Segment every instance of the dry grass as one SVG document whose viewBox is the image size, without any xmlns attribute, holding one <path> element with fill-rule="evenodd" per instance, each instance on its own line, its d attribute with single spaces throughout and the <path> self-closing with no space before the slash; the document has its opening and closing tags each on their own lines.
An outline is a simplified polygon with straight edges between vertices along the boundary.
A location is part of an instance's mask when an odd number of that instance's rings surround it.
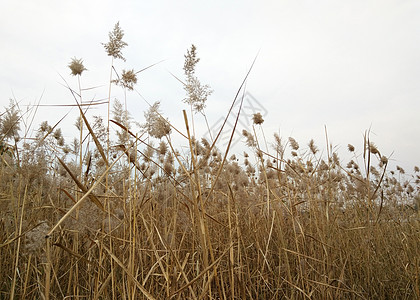
<svg viewBox="0 0 420 300">
<path fill-rule="evenodd" d="M 135 135 L 124 118 L 111 122 L 120 131 L 118 143 L 112 143 L 100 120 L 89 121 L 81 105 L 79 128 L 87 128 L 72 149 L 63 143 L 61 133 L 46 123 L 42 124 L 38 135 L 33 142 L 14 147 L 5 131 L 1 138 L 0 188 L 0 299 L 420 299 L 420 264 L 419 177 L 416 169 L 413 177 L 404 174 L 400 167 L 396 172 L 387 170 L 388 161 L 366 135 L 363 152 L 347 165 L 343 165 L 337 153 L 328 148 L 324 158 L 312 140 L 303 149 L 292 137 L 286 145 L 275 135 L 272 153 L 260 150 L 258 135 L 246 131 L 246 138 L 256 162 L 252 163 L 249 157 L 231 158 L 207 141 L 197 141 L 185 112 L 185 129 L 171 127 L 155 108 L 152 122 L 160 122 L 165 131 L 157 140 L 161 143 L 156 148 L 148 137 Z M 182 135 L 189 148 L 187 156 L 181 155 L 170 142 L 171 128 Z M 264 122 L 259 114 L 254 124 L 259 126 Z"/>
</svg>

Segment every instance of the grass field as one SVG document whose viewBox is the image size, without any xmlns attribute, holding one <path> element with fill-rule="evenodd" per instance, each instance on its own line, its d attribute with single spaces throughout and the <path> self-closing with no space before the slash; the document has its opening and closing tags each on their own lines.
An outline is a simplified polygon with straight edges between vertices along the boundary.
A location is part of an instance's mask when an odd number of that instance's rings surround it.
<svg viewBox="0 0 420 300">
<path fill-rule="evenodd" d="M 191 115 L 184 111 L 185 128 L 175 128 L 159 112 L 159 103 L 152 104 L 145 114 L 145 123 L 139 131 L 134 131 L 123 103 L 108 100 L 109 116 L 102 118 L 87 118 L 88 106 L 80 106 L 80 119 L 76 122 L 80 135 L 71 143 L 67 144 L 60 129 L 45 122 L 41 124 L 35 137 L 19 137 L 22 113 L 13 102 L 1 115 L 0 210 L 0 299 L 420 299 L 420 269 L 419 168 L 415 167 L 411 176 L 400 167 L 392 171 L 387 159 L 365 133 L 363 149 L 358 153 L 351 144 L 347 149 L 354 159 L 345 163 L 330 145 L 322 152 L 312 140 L 303 147 L 293 138 L 283 138 L 275 134 L 271 143 L 258 136 L 256 128 L 262 132 L 264 119 L 257 112 L 253 119 L 253 132 L 244 131 L 242 139 L 247 143 L 247 153 L 229 153 L 229 146 L 219 150 L 216 136 L 209 140 L 195 138 L 194 125 L 204 114 L 205 102 L 211 91 L 209 87 L 201 84 L 194 74 L 198 60 L 194 46 L 185 54 L 184 83 Z M 111 59 L 122 59 L 123 33 L 117 24 L 104 47 Z M 132 69 L 110 79 L 110 86 L 119 85 L 126 91 L 132 90 L 137 81 L 136 72 Z M 79 80 L 84 69 L 82 60 L 73 59 L 68 67 Z M 178 151 L 171 141 L 175 134 L 183 139 L 189 150 Z M 77 103 L 84 103 L 80 91 L 70 89 Z M 116 135 L 110 135 L 108 128 L 117 129 Z"/>
</svg>

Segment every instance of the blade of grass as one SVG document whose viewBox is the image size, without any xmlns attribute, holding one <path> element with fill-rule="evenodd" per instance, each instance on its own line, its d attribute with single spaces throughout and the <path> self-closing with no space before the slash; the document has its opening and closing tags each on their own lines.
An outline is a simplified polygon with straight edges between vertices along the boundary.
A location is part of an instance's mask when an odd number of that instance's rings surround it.
<svg viewBox="0 0 420 300">
<path fill-rule="evenodd" d="M 48 232 L 47 237 L 51 236 L 51 235 L 61 224 L 66 219 L 85 201 L 96 187 L 109 172 L 111 169 L 118 161 L 124 154 L 123 152 L 121 155 L 117 157 L 113 163 L 107 168 L 97 180 L 88 191 L 86 191 L 82 198 L 75 204 L 73 206 L 56 224 L 52 229 Z"/>
<path fill-rule="evenodd" d="M 58 157 L 56 157 L 60 163 L 65 169 L 70 176 L 76 184 L 82 191 L 82 192 L 86 194 L 88 190 L 87 189 L 77 178 L 71 171 L 65 163 Z M 94 203 L 102 210 L 105 211 L 103 206 L 102 204 L 96 196 L 92 193 L 91 194 L 90 192 L 89 197 L 92 201 Z"/>
<path fill-rule="evenodd" d="M 102 146 L 95 134 L 88 121 L 80 106 L 79 107 L 80 114 L 82 117 L 92 137 L 99 152 L 107 167 L 109 166 L 109 163 L 106 155 L 105 154 Z M 77 101 L 77 104 L 79 104 L 79 103 Z"/>
<path fill-rule="evenodd" d="M 130 279 L 134 282 L 137 287 L 147 298 L 147 299 L 154 300 L 156 299 L 144 288 L 144 286 L 139 283 L 137 279 L 133 276 L 119 259 L 103 244 L 100 245 L 98 241 L 96 241 L 97 244 L 100 250 L 102 248 L 106 250 L 106 251 L 110 256 L 121 268 Z"/>
<path fill-rule="evenodd" d="M 188 287 L 194 283 L 203 276 L 211 269 L 217 265 L 221 260 L 229 251 L 229 249 L 234 245 L 230 245 L 220 256 L 219 258 L 218 258 L 211 264 L 201 272 L 192 280 L 187 284 L 182 287 L 173 293 L 171 294 L 169 298 L 171 298 L 180 292 L 184 290 Z"/>
</svg>

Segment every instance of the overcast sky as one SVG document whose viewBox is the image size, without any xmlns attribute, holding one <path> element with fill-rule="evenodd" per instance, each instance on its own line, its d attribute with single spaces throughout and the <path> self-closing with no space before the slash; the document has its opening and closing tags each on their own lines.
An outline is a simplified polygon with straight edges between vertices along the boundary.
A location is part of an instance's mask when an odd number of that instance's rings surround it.
<svg viewBox="0 0 420 300">
<path fill-rule="evenodd" d="M 0 16 L 0 32 L 2 37 L 0 61 L 0 112 L 8 104 L 8 98 L 15 98 L 22 105 L 37 102 L 42 95 L 42 105 L 75 104 L 70 94 L 63 86 L 62 75 L 74 89 L 78 82 L 67 67 L 72 57 L 82 58 L 87 69 L 82 78 L 82 87 L 101 86 L 84 94 L 87 99 L 99 99 L 107 97 L 111 61 L 101 44 L 108 41 L 108 33 L 118 21 L 125 34 L 124 40 L 129 44 L 123 51 L 127 62 L 117 61 L 115 65 L 118 71 L 132 68 L 139 70 L 161 60 L 165 61 L 139 74 L 136 92 L 127 92 L 127 106 L 136 121 L 144 122 L 143 111 L 148 108 L 144 98 L 151 103 L 161 101 L 162 112 L 177 126 L 183 129 L 182 110 L 189 108 L 181 101 L 185 96 L 182 86 L 171 74 L 183 78 L 183 56 L 191 44 L 195 44 L 201 60 L 197 66 L 197 73 L 202 83 L 210 85 L 214 91 L 208 101 L 206 110 L 210 126 L 216 125 L 219 119 L 226 114 L 239 87 L 257 54 L 257 60 L 247 81 L 248 101 L 264 114 L 263 129 L 268 140 L 277 131 L 285 139 L 292 135 L 304 148 L 312 137 L 321 149 L 325 149 L 325 125 L 331 143 L 344 154 L 348 143 L 354 144 L 360 154 L 363 143 L 363 133 L 370 128 L 372 139 L 384 155 L 391 155 L 395 162 L 411 171 L 413 165 L 420 165 L 420 1 L 401 0 L 303 1 L 299 0 L 269 1 L 78 1 L 11 1 L 2 1 Z M 36 123 L 44 119 L 53 125 L 69 111 L 69 107 L 42 107 L 37 111 Z M 65 137 L 70 139 L 74 133 L 72 125 L 77 112 L 74 108 L 62 125 Z M 112 98 L 124 99 L 122 88 L 112 87 Z M 197 115 L 197 130 L 204 134 L 203 120 Z M 105 114 L 105 109 L 94 109 L 90 114 Z M 248 120 L 242 119 L 239 130 L 246 129 Z"/>
</svg>

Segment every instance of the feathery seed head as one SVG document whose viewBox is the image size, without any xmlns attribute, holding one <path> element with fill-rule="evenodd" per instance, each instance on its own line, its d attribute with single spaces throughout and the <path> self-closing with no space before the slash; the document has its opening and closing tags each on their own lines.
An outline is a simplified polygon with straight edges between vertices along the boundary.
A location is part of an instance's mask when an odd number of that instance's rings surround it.
<svg viewBox="0 0 420 300">
<path fill-rule="evenodd" d="M 374 176 L 379 177 L 380 175 L 377 169 L 373 166 L 371 166 L 370 169 L 370 174 L 371 172 Z"/>
<path fill-rule="evenodd" d="M 372 154 L 380 154 L 379 151 L 374 143 L 370 142 L 372 143 L 369 143 L 369 149 Z"/>
<path fill-rule="evenodd" d="M 185 59 L 184 66 L 183 70 L 184 68 L 185 75 L 190 76 L 194 74 L 195 72 L 195 67 L 198 62 L 199 62 L 200 58 L 197 58 L 196 49 L 196 47 L 193 43 L 190 50 L 187 50 L 187 54 L 185 55 L 184 56 Z"/>
<path fill-rule="evenodd" d="M 134 86 L 137 82 L 137 76 L 133 69 L 131 70 L 123 70 L 122 73 L 121 78 L 119 79 L 112 80 L 112 82 L 123 87 L 128 89 L 129 90 L 133 90 Z"/>
<path fill-rule="evenodd" d="M 299 145 L 297 141 L 292 137 L 289 137 L 289 141 L 291 146 L 293 150 L 297 150 L 299 149 Z"/>
<path fill-rule="evenodd" d="M 208 97 L 212 94 L 213 90 L 210 89 L 210 86 L 206 85 L 202 85 L 198 78 L 194 76 L 187 77 L 187 82 L 184 88 L 187 93 L 187 98 L 184 99 L 184 102 L 188 104 L 193 106 L 193 109 L 197 112 L 202 112 L 206 106 L 206 102 Z"/>
<path fill-rule="evenodd" d="M 41 222 L 39 225 L 28 232 L 26 233 L 25 238 L 25 249 L 30 252 L 37 252 L 41 250 L 44 245 L 44 241 L 46 235 L 50 229 L 46 221 Z"/>
<path fill-rule="evenodd" d="M 280 137 L 277 133 L 274 133 L 274 137 L 275 141 L 274 148 L 277 153 L 281 155 L 279 156 L 283 156 L 284 152 L 284 147 L 282 141 Z"/>
<path fill-rule="evenodd" d="M 242 132 L 242 135 L 247 138 L 247 139 L 246 143 L 248 147 L 254 147 L 256 145 L 253 135 L 248 132 L 248 131 L 244 129 Z"/>
<path fill-rule="evenodd" d="M 322 160 L 319 166 L 319 169 L 323 171 L 327 171 L 329 168 L 328 164 L 323 160 Z"/>
<path fill-rule="evenodd" d="M 122 55 L 121 49 L 128 45 L 128 44 L 121 39 L 124 37 L 124 31 L 120 28 L 119 23 L 120 22 L 117 22 L 114 27 L 113 31 L 109 32 L 109 42 L 107 43 L 102 43 L 108 55 L 113 57 L 117 59 L 117 58 L 121 59 L 125 62 L 125 58 Z"/>
<path fill-rule="evenodd" d="M 332 160 L 335 165 L 339 166 L 340 164 L 340 160 L 337 153 L 335 151 L 332 155 Z"/>
<path fill-rule="evenodd" d="M 173 165 L 174 161 L 174 157 L 171 152 L 167 152 L 166 157 L 166 163 Z"/>
<path fill-rule="evenodd" d="M 20 121 L 21 115 L 20 117 L 19 111 L 16 107 L 16 105 L 13 99 L 9 99 L 9 107 L 7 108 L 5 113 L 0 114 L 0 146 L 6 139 L 14 139 L 15 143 L 19 141 Z"/>
<path fill-rule="evenodd" d="M 410 194 L 414 192 L 414 189 L 412 185 L 408 184 L 407 189 L 407 193 Z"/>
<path fill-rule="evenodd" d="M 159 145 L 159 154 L 161 155 L 165 155 L 166 153 L 168 148 L 167 147 L 166 143 L 163 141 L 161 141 Z"/>
<path fill-rule="evenodd" d="M 83 60 L 81 59 L 72 58 L 72 59 L 69 65 L 67 66 L 70 68 L 72 76 L 81 75 L 83 71 L 88 70 L 84 67 L 83 62 Z"/>
<path fill-rule="evenodd" d="M 253 114 L 253 120 L 254 124 L 259 125 L 263 123 L 264 121 L 263 117 L 262 117 L 261 113 L 258 112 L 258 113 Z"/>
<path fill-rule="evenodd" d="M 183 101 L 188 104 L 191 105 L 195 112 L 200 112 L 202 113 L 206 105 L 207 99 L 213 92 L 208 85 L 202 85 L 198 78 L 194 76 L 196 64 L 201 60 L 197 58 L 196 49 L 195 45 L 192 45 L 190 50 L 187 50 L 187 54 L 184 55 L 185 59 L 184 66 L 184 72 L 186 76 L 186 83 L 184 84 L 184 88 L 187 94 L 187 96 Z"/>
<path fill-rule="evenodd" d="M 144 152 L 144 160 L 147 162 L 151 161 L 154 154 L 154 150 L 155 151 L 153 147 L 153 144 L 149 144 Z"/>
<path fill-rule="evenodd" d="M 309 148 L 314 155 L 318 152 L 318 148 L 317 148 L 313 139 L 311 139 L 308 145 L 309 147 Z"/>
<path fill-rule="evenodd" d="M 53 134 L 53 136 L 56 140 L 60 139 L 61 136 L 62 138 L 62 132 L 60 128 L 57 128 Z"/>
<path fill-rule="evenodd" d="M 163 170 L 164 168 L 164 172 L 168 175 L 171 175 L 174 169 L 173 170 L 173 165 L 170 163 L 166 162 L 164 165 Z"/>
<path fill-rule="evenodd" d="M 154 103 L 144 115 L 146 120 L 146 123 L 141 126 L 150 134 L 150 135 L 159 139 L 160 139 L 164 136 L 169 134 L 171 132 L 171 128 L 169 124 L 169 121 L 164 119 L 159 112 L 160 101 Z"/>
<path fill-rule="evenodd" d="M 45 132 L 50 131 L 52 127 L 48 124 L 48 121 L 43 121 L 40 126 L 40 130 L 41 132 Z"/>
<path fill-rule="evenodd" d="M 210 148 L 210 145 L 207 139 L 203 137 L 201 140 L 202 145 L 207 149 Z"/>
</svg>

